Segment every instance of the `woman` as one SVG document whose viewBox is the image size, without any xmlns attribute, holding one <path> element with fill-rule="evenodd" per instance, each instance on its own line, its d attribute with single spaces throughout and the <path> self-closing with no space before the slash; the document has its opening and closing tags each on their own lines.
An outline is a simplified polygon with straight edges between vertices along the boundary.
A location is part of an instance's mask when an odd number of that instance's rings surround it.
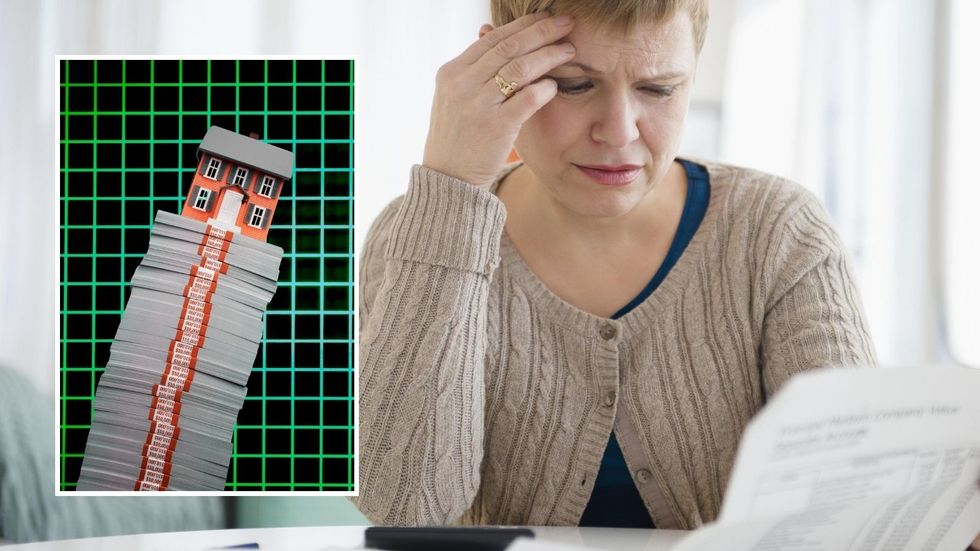
<svg viewBox="0 0 980 551">
<path fill-rule="evenodd" d="M 484 26 L 476 42 L 439 71 L 423 165 L 414 167 L 407 194 L 391 203 L 373 224 L 361 257 L 360 318 L 360 509 L 373 523 L 398 525 L 467 524 L 648 526 L 693 529 L 717 517 L 741 431 L 767 398 L 795 373 L 824 366 L 875 364 L 875 357 L 844 250 L 815 197 L 796 185 L 752 170 L 675 158 L 707 20 L 706 0 L 493 0 L 494 27 Z M 513 146 L 523 163 L 504 166 Z"/>
</svg>

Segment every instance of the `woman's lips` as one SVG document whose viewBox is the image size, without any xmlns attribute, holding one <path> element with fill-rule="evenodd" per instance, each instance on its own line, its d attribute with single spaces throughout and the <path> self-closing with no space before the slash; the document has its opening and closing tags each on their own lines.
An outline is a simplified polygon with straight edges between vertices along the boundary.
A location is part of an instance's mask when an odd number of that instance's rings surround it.
<svg viewBox="0 0 980 551">
<path fill-rule="evenodd" d="M 623 186 L 628 184 L 634 180 L 640 172 L 643 167 L 636 165 L 625 165 L 609 166 L 603 165 L 599 166 L 595 165 L 591 166 L 575 165 L 578 169 L 596 183 L 608 186 Z"/>
</svg>

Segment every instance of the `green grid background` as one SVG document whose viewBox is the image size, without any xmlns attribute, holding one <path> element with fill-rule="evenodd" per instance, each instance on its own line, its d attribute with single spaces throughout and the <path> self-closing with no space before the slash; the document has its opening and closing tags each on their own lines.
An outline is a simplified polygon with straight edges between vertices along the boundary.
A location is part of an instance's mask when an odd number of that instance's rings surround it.
<svg viewBox="0 0 980 551">
<path fill-rule="evenodd" d="M 236 427 L 227 490 L 284 490 L 353 491 L 353 181 L 353 61 L 298 60 L 60 60 L 61 235 L 60 308 L 61 330 L 60 401 L 60 489 L 75 489 L 92 414 L 92 400 L 129 292 L 128 282 L 147 248 L 151 220 L 157 209 L 179 213 L 197 165 L 196 149 L 210 124 L 243 133 L 258 132 L 264 141 L 296 153 L 294 177 L 283 189 L 267 240 L 284 248 L 278 289 L 265 315 L 263 340 L 248 385 L 248 395 Z"/>
</svg>

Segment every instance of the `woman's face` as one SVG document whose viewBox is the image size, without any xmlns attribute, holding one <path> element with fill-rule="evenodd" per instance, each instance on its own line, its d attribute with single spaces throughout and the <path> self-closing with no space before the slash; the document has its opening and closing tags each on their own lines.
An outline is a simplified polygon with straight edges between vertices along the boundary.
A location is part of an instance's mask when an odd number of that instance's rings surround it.
<svg viewBox="0 0 980 551">
<path fill-rule="evenodd" d="M 688 106 L 689 94 L 697 59 L 691 22 L 685 11 L 668 21 L 658 24 L 638 24 L 627 34 L 578 24 L 567 38 L 576 48 L 574 60 L 547 73 L 558 83 L 558 95 L 524 124 L 515 143 L 519 155 L 544 189 L 565 208 L 587 217 L 617 217 L 630 212 L 663 178 L 676 154 Z"/>
</svg>

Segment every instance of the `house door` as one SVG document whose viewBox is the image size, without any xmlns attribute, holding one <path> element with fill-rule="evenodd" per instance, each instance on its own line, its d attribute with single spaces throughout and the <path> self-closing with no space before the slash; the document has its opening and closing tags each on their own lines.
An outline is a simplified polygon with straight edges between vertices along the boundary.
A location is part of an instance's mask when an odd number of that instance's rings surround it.
<svg viewBox="0 0 980 551">
<path fill-rule="evenodd" d="M 229 189 L 223 193 L 215 222 L 215 225 L 220 226 L 228 230 L 237 230 L 236 222 L 238 214 L 241 208 L 243 195 L 241 193 L 235 192 Z"/>
</svg>

